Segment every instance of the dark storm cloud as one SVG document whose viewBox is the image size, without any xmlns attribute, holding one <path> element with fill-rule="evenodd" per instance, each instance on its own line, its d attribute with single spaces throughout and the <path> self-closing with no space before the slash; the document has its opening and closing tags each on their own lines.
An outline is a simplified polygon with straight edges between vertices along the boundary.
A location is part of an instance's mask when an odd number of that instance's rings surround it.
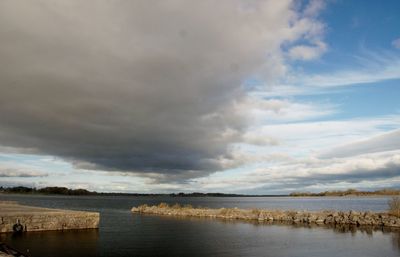
<svg viewBox="0 0 400 257">
<path fill-rule="evenodd" d="M 219 159 L 230 158 L 229 144 L 236 141 L 246 125 L 243 115 L 234 107 L 245 96 L 240 85 L 246 77 L 258 72 L 267 78 L 280 72 L 280 44 L 286 40 L 292 40 L 298 35 L 287 30 L 288 21 L 294 22 L 289 1 L 254 1 L 248 2 L 232 1 L 130 1 L 10 1 L 0 1 L 0 145 L 9 147 L 62 157 L 82 168 L 143 172 L 173 173 L 178 174 L 188 170 L 211 172 L 221 168 Z M 200 172 L 194 172 L 195 176 L 200 176 Z"/>
</svg>

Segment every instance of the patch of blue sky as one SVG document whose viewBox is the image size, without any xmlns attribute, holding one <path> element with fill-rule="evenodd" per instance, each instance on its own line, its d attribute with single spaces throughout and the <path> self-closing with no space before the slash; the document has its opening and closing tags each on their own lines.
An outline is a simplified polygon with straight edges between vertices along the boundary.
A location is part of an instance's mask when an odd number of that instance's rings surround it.
<svg viewBox="0 0 400 257">
<path fill-rule="evenodd" d="M 399 99 L 400 95 L 400 79 L 396 80 L 390 80 L 360 85 L 354 85 L 345 87 L 340 89 L 328 90 L 324 93 L 321 93 L 317 95 L 303 95 L 295 96 L 294 100 L 301 102 L 311 102 L 322 105 L 331 104 L 338 107 L 337 112 L 334 112 L 327 116 L 319 117 L 320 120 L 335 119 L 344 119 L 361 118 L 377 116 L 392 115 L 400 115 L 400 103 Z"/>
<path fill-rule="evenodd" d="M 354 65 L 360 65 L 355 56 L 363 55 L 367 52 L 378 52 L 389 49 L 396 50 L 392 45 L 393 41 L 400 37 L 400 17 L 399 13 L 400 7 L 400 1 L 396 0 L 384 1 L 384 3 L 372 0 L 358 1 L 351 1 L 339 0 L 332 4 L 322 12 L 321 19 L 326 25 L 324 38 L 328 45 L 328 51 L 319 59 L 312 61 L 296 61 L 291 64 L 294 69 L 299 69 L 306 73 L 330 72 L 333 70 L 354 68 Z"/>
<path fill-rule="evenodd" d="M 347 52 L 357 49 L 360 44 L 365 44 L 371 47 L 388 48 L 393 40 L 399 36 L 400 16 L 399 17 L 400 1 L 394 0 L 377 1 L 373 0 L 356 1 L 338 0 L 322 13 L 321 18 L 329 25 L 326 37 L 327 42 L 339 49 L 345 50 Z"/>
</svg>

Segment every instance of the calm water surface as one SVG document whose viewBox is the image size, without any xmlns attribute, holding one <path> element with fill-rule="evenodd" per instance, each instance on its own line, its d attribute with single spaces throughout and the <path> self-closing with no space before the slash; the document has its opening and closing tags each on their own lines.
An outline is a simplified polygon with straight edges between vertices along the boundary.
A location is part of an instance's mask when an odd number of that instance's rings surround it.
<svg viewBox="0 0 400 257">
<path fill-rule="evenodd" d="M 312 210 L 334 209 L 347 210 L 363 210 L 382 211 L 387 209 L 387 198 L 291 198 L 287 197 L 261 198 L 195 198 L 104 196 L 75 197 L 55 196 L 38 196 L 0 195 L 0 200 L 15 200 L 23 204 L 47 207 L 80 210 L 97 211 L 101 213 L 100 230 L 27 233 L 21 236 L 13 236 L 9 234 L 0 234 L 0 239 L 22 250 L 29 250 L 32 257 L 77 256 L 227 256 L 269 256 L 273 257 L 302 256 L 312 257 L 331 256 L 349 256 L 356 257 L 377 256 L 381 257 L 400 256 L 400 235 L 399 231 L 318 227 L 312 228 L 304 226 L 278 225 L 260 225 L 251 223 L 191 218 L 160 217 L 156 216 L 131 214 L 130 208 L 144 203 L 156 205 L 160 202 L 190 204 L 194 206 L 255 208 Z"/>
</svg>

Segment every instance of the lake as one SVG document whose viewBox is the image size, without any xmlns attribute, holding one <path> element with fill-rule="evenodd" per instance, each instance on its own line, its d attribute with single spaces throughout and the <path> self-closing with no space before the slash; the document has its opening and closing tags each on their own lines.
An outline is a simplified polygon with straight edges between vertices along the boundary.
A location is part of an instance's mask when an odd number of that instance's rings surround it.
<svg viewBox="0 0 400 257">
<path fill-rule="evenodd" d="M 400 232 L 389 229 L 366 229 L 342 227 L 340 228 L 299 226 L 278 224 L 270 225 L 232 221 L 227 221 L 197 218 L 182 218 L 132 214 L 130 211 L 131 207 L 146 203 L 157 204 L 161 202 L 187 204 L 198 206 L 217 208 L 225 207 L 306 210 L 324 210 L 328 209 L 386 211 L 388 198 L 384 197 L 355 197 L 303 198 L 281 197 L 165 197 L 101 196 L 61 196 L 21 195 L 0 195 L 0 200 L 15 200 L 22 204 L 44 207 L 94 211 L 102 213 L 99 230 L 39 232 L 26 233 L 20 236 L 14 236 L 10 234 L 0 234 L 0 240 L 5 242 L 21 250 L 29 250 L 32 257 L 95 256 L 237 256 L 305 256 L 309 257 L 334 256 L 349 256 L 356 257 L 377 256 L 381 257 L 400 256 Z"/>
</svg>

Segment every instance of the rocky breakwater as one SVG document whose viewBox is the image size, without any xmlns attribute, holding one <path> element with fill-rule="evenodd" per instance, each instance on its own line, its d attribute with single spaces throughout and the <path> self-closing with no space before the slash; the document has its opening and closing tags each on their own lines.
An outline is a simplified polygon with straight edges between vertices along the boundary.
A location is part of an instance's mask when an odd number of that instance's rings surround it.
<svg viewBox="0 0 400 257">
<path fill-rule="evenodd" d="M 181 206 L 177 204 L 172 206 L 162 203 L 156 206 L 141 205 L 130 210 L 135 213 L 175 216 L 190 217 L 200 217 L 226 219 L 245 220 L 263 222 L 283 222 L 297 224 L 301 223 L 323 225 L 323 224 L 332 225 L 343 225 L 372 226 L 400 227 L 400 218 L 386 213 L 349 211 L 345 212 L 337 211 L 323 211 L 319 212 L 297 211 L 266 210 L 260 209 L 249 209 L 227 208 L 214 209 L 206 208 L 194 208 L 190 206 Z"/>
</svg>

